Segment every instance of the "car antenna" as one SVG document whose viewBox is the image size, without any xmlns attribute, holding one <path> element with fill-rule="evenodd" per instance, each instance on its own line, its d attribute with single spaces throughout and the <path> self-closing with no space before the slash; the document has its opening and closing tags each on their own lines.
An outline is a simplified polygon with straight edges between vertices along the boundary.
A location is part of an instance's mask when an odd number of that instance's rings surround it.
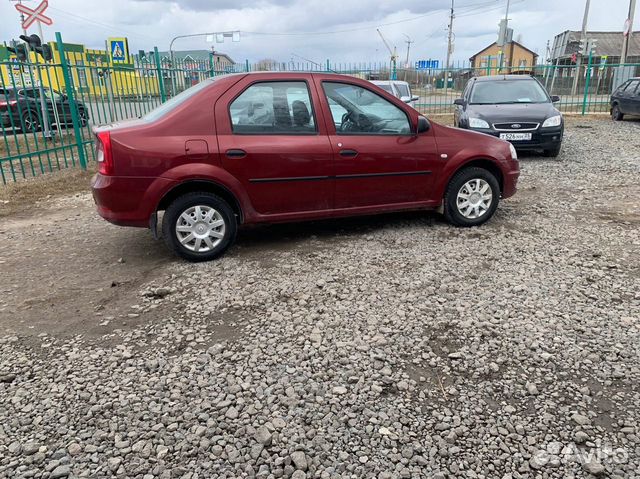
<svg viewBox="0 0 640 479">
<path fill-rule="evenodd" d="M 295 57 L 297 57 L 321 68 L 323 67 L 323 65 L 314 61 L 301 56 L 297 54 L 292 52 L 291 55 Z M 330 72 L 338 74 L 338 72 L 330 68 L 326 68 L 326 70 L 330 71 Z M 293 64 L 293 61 L 290 62 Z"/>
</svg>

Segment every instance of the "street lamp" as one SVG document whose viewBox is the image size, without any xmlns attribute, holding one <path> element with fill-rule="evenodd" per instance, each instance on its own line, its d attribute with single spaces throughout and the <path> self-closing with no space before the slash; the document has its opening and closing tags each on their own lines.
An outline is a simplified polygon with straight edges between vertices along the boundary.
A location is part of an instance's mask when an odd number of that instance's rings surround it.
<svg viewBox="0 0 640 479">
<path fill-rule="evenodd" d="M 222 32 L 210 32 L 200 33 L 181 35 L 176 36 L 171 40 L 169 49 L 169 53 L 172 69 L 175 64 L 173 46 L 175 41 L 179 39 L 204 36 L 207 37 L 207 41 L 211 36 L 211 39 L 215 38 L 217 43 L 223 43 L 225 38 L 231 38 L 233 42 L 240 42 L 240 31 L 224 31 Z M 175 95 L 175 76 L 176 75 L 172 74 L 172 86 L 173 92 Z"/>
</svg>

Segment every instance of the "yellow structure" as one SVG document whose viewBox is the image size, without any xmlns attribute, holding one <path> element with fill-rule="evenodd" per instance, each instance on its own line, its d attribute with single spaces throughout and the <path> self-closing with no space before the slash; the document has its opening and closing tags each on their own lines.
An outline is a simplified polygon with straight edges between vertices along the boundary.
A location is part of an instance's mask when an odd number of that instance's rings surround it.
<svg viewBox="0 0 640 479">
<path fill-rule="evenodd" d="M 159 92 L 156 70 L 148 65 L 144 67 L 135 67 L 133 58 L 130 54 L 126 63 L 121 62 L 114 64 L 106 50 L 87 49 L 84 45 L 64 43 L 64 49 L 74 91 L 80 96 L 106 97 L 110 93 L 115 97 L 135 97 L 156 96 Z M 37 85 L 41 78 L 42 85 L 64 93 L 66 88 L 61 62 L 60 53 L 55 42 L 49 42 L 54 58 L 47 64 L 32 51 L 28 62 L 22 63 L 4 46 L 0 46 L 0 87 Z"/>
<path fill-rule="evenodd" d="M 538 55 L 518 42 L 513 41 L 499 47 L 496 42 L 493 43 L 474 55 L 469 59 L 472 67 L 478 76 L 501 74 L 520 73 L 530 73 L 536 64 Z"/>
</svg>

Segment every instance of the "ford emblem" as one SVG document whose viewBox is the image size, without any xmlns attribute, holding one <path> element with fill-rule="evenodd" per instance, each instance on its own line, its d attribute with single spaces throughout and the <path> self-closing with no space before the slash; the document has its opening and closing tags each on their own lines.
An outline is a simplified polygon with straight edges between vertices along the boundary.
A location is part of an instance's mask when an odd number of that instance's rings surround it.
<svg viewBox="0 0 640 479">
<path fill-rule="evenodd" d="M 516 124 L 512 124 L 511 127 L 513 129 L 517 129 L 521 128 L 521 124 L 515 123 Z"/>
</svg>

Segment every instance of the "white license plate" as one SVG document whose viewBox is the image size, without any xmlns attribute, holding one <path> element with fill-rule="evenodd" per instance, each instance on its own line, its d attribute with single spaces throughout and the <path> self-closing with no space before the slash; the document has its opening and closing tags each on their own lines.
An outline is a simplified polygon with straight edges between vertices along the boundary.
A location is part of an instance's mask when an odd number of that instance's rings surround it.
<svg viewBox="0 0 640 479">
<path fill-rule="evenodd" d="M 500 133 L 500 139 L 506 140 L 509 141 L 516 141 L 531 140 L 533 134 L 529 133 Z"/>
</svg>

